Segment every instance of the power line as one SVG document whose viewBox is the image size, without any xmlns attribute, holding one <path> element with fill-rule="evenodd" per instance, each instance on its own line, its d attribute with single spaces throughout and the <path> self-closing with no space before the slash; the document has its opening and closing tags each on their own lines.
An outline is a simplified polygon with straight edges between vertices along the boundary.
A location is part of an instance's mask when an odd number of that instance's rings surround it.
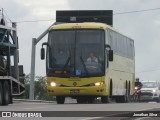
<svg viewBox="0 0 160 120">
<path fill-rule="evenodd" d="M 132 13 L 143 12 L 152 11 L 159 10 L 160 8 L 155 8 L 151 9 L 147 9 L 134 11 L 123 12 L 119 13 L 115 13 L 112 15 L 124 14 L 128 14 Z"/>
<path fill-rule="evenodd" d="M 160 69 L 159 67 L 159 69 L 155 69 L 143 71 L 137 72 L 136 73 L 140 74 L 138 73 L 150 72 L 159 71 Z"/>
<path fill-rule="evenodd" d="M 142 10 L 130 11 L 125 12 L 115 13 L 112 15 L 117 15 L 126 14 L 130 14 L 134 13 L 143 12 L 151 11 L 160 10 L 160 8 L 153 8 L 151 9 L 146 9 Z M 31 20 L 19 21 L 15 22 L 18 23 L 23 23 L 36 22 L 45 22 L 55 20 L 57 19 L 49 19 L 45 20 L 41 19 L 42 20 Z M 5 13 L 6 15 L 10 21 L 11 23 L 11 20 L 8 16 L 6 12 Z M 83 17 L 87 17 L 85 16 L 80 16 Z M 106 17 L 105 15 L 104 17 Z M 109 15 L 108 17 L 110 17 Z M 102 15 L 102 17 L 103 17 L 103 16 Z"/>
<path fill-rule="evenodd" d="M 134 11 L 123 12 L 119 13 L 114 13 L 113 15 L 127 14 L 130 14 L 140 12 L 144 12 L 151 11 L 160 10 L 160 8 L 155 8 L 151 9 L 147 9 Z M 16 23 L 32 22 L 36 22 L 47 21 L 52 21 L 50 20 L 39 20 L 31 21 L 27 20 L 29 21 L 20 21 Z M 85 16 L 80 16 L 83 17 L 87 17 Z M 54 20 L 56 19 L 51 19 Z M 104 17 L 106 17 L 105 15 Z M 103 17 L 103 16 L 102 15 L 102 17 Z M 110 17 L 110 16 L 109 15 L 109 17 Z"/>
<path fill-rule="evenodd" d="M 22 21 L 18 21 L 15 23 L 20 23 L 33 22 L 42 22 L 56 20 L 54 19 L 49 19 L 45 20 L 30 20 Z"/>
</svg>

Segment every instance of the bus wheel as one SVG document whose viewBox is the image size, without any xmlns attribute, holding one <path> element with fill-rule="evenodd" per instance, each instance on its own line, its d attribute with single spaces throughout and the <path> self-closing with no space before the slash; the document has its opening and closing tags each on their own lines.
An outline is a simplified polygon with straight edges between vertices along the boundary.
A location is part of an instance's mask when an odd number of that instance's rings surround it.
<svg viewBox="0 0 160 120">
<path fill-rule="evenodd" d="M 57 105 L 58 104 L 64 104 L 65 98 L 64 96 L 56 96 Z"/>
<path fill-rule="evenodd" d="M 107 96 L 102 96 L 101 98 L 101 102 L 104 103 L 109 103 L 109 97 Z"/>
<path fill-rule="evenodd" d="M 125 95 L 121 96 L 118 97 L 116 101 L 120 103 L 124 103 L 128 102 L 129 96 L 129 92 L 127 82 L 126 80 L 126 88 Z"/>
<path fill-rule="evenodd" d="M 120 100 L 120 96 L 119 96 L 115 97 L 115 99 L 116 103 L 120 103 L 121 99 Z"/>
<path fill-rule="evenodd" d="M 5 81 L 3 85 L 4 94 L 3 95 L 3 105 L 8 105 L 9 103 L 9 92 L 10 94 L 9 89 L 9 85 L 7 81 Z"/>
<path fill-rule="evenodd" d="M 131 98 L 130 91 L 131 87 L 130 86 L 130 82 L 129 80 L 128 91 L 128 102 L 131 102 Z"/>
<path fill-rule="evenodd" d="M 112 86 L 113 88 L 112 78 L 110 81 L 110 98 L 112 98 Z"/>
<path fill-rule="evenodd" d="M 1 81 L 0 83 L 0 105 L 2 105 L 3 101 L 3 89 Z"/>
<path fill-rule="evenodd" d="M 91 96 L 90 95 L 87 99 L 88 103 L 93 103 L 95 98 Z"/>
<path fill-rule="evenodd" d="M 86 103 L 87 101 L 86 97 L 77 97 L 77 103 L 82 104 L 82 103 Z"/>
<path fill-rule="evenodd" d="M 126 103 L 127 101 L 127 95 L 123 95 L 122 97 L 121 95 L 121 103 Z"/>
</svg>

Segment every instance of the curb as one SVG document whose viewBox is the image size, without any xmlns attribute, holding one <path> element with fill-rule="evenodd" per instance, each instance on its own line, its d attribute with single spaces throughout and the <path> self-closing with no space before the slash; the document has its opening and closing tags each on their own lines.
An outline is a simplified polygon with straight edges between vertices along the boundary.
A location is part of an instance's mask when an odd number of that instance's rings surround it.
<svg viewBox="0 0 160 120">
<path fill-rule="evenodd" d="M 56 101 L 50 101 L 40 100 L 36 100 L 24 99 L 13 99 L 14 102 L 29 102 L 42 103 L 56 103 Z"/>
</svg>

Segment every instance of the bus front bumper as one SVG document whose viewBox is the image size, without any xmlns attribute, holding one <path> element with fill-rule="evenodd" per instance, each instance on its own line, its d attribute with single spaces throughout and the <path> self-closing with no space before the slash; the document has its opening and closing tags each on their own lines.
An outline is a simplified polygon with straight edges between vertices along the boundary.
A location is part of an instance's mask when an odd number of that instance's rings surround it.
<svg viewBox="0 0 160 120">
<path fill-rule="evenodd" d="M 86 95 L 101 96 L 108 95 L 108 93 L 105 88 L 101 86 L 85 87 L 56 87 L 48 86 L 48 92 L 50 96 L 77 96 Z"/>
</svg>

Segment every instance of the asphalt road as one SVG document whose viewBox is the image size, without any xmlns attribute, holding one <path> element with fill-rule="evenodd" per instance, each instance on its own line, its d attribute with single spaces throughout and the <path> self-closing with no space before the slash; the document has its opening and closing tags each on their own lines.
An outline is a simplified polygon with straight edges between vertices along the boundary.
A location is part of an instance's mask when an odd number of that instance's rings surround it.
<svg viewBox="0 0 160 120">
<path fill-rule="evenodd" d="M 34 113 L 39 113 L 37 116 L 40 114 L 43 118 L 29 118 L 35 120 L 33 119 L 39 120 L 44 119 L 51 120 L 49 119 L 56 120 L 63 120 L 61 119 L 67 120 L 65 119 L 72 120 L 97 120 L 95 119 L 104 120 L 121 120 L 148 120 L 150 119 L 155 120 L 160 118 L 156 117 L 148 116 L 146 117 L 145 115 L 153 112 L 155 115 L 160 113 L 160 103 L 153 102 L 147 103 L 116 103 L 102 104 L 98 103 L 94 104 L 76 104 L 76 102 L 71 100 L 66 100 L 65 104 L 48 103 L 44 103 L 24 102 L 14 102 L 14 104 L 11 104 L 7 106 L 0 106 L 0 111 L 2 112 L 6 111 L 14 113 L 28 114 L 28 113 L 25 112 Z M 24 119 L 28 119 L 26 118 L 17 118 L 16 114 L 13 116 L 16 118 L 2 118 L 9 120 L 9 119 L 13 120 Z M 132 112 L 132 116 L 133 116 L 133 114 L 140 115 L 138 114 L 142 115 L 142 116 L 131 117 L 131 115 L 129 116 L 126 115 L 131 113 Z M 147 111 L 148 109 L 149 113 L 141 112 L 140 111 Z M 54 118 L 50 117 L 48 117 L 44 118 L 46 116 L 54 116 Z M 115 117 L 113 119 L 113 116 L 117 116 Z M 139 111 L 138 113 L 135 112 Z M 56 112 L 59 111 L 61 112 Z M 0 120 L 2 119 L 1 117 Z"/>
</svg>

